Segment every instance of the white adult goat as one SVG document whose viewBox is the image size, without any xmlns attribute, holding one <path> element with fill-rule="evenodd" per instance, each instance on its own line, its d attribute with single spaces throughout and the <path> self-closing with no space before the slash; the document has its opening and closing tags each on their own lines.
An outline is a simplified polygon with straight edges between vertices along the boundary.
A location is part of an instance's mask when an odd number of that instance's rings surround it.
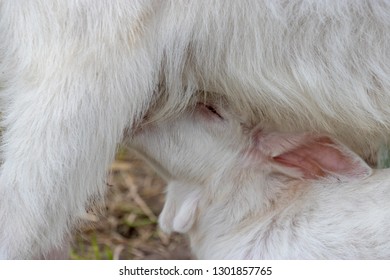
<svg viewBox="0 0 390 280">
<path fill-rule="evenodd" d="M 196 90 L 222 94 L 237 111 L 250 112 L 253 123 L 261 119 L 280 129 L 320 130 L 339 137 L 367 160 L 390 133 L 390 2 L 357 0 L 321 1 L 302 0 L 280 1 L 138 0 L 127 1 L 119 0 L 100 1 L 90 0 L 0 0 L 0 100 L 2 115 L 2 162 L 0 180 L 0 258 L 32 258 L 47 253 L 60 244 L 76 223 L 79 215 L 90 201 L 100 197 L 105 192 L 104 175 L 125 129 L 130 127 L 130 133 L 148 111 L 153 110 L 158 121 L 161 116 L 171 116 L 184 109 Z"/>
</svg>

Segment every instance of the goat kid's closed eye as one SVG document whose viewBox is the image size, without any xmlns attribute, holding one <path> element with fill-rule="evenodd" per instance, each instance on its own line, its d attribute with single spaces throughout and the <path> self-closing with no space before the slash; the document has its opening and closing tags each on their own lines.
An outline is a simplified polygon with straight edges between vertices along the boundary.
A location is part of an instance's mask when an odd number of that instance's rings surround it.
<svg viewBox="0 0 390 280">
<path fill-rule="evenodd" d="M 198 102 L 196 106 L 196 110 L 200 111 L 202 115 L 203 115 L 208 118 L 217 118 L 221 120 L 224 120 L 223 116 L 218 112 L 216 107 L 212 105 L 206 103 L 200 102 Z"/>
</svg>

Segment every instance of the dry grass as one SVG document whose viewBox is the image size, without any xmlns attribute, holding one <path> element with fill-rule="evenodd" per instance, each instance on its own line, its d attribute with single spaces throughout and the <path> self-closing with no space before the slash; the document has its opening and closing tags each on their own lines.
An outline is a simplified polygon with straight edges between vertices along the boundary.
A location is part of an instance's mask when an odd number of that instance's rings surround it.
<svg viewBox="0 0 390 280">
<path fill-rule="evenodd" d="M 111 168 L 110 185 L 105 205 L 107 210 L 100 214 L 90 214 L 85 217 L 89 222 L 74 238 L 74 242 L 71 252 L 71 259 L 187 259 L 191 258 L 187 242 L 184 236 L 177 235 L 167 236 L 157 228 L 157 218 L 162 208 L 164 200 L 164 191 L 165 183 L 149 168 L 140 160 L 121 150 Z"/>
</svg>

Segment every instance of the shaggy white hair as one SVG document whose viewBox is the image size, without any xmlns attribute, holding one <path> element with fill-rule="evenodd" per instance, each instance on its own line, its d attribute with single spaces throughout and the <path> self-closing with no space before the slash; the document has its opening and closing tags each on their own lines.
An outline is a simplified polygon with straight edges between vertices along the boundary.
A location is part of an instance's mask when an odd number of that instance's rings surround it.
<svg viewBox="0 0 390 280">
<path fill-rule="evenodd" d="M 147 125 L 137 133 L 133 140 L 133 145 L 162 164 L 172 176 L 168 185 L 166 202 L 159 218 L 160 227 L 167 233 L 174 231 L 188 234 L 193 252 L 197 258 L 210 259 L 390 259 L 390 209 L 388 205 L 390 198 L 390 170 L 373 170 L 357 155 L 341 143 L 328 136 L 309 133 L 284 133 L 269 131 L 262 126 L 252 128 L 242 123 L 222 109 L 198 104 L 193 112 L 189 111 L 176 120 Z"/>
<path fill-rule="evenodd" d="M 253 122 L 261 119 L 282 130 L 319 130 L 340 137 L 363 157 L 370 158 L 389 134 L 390 116 L 390 2 L 356 0 L 322 1 L 302 0 L 280 1 L 138 0 L 127 1 L 115 0 L 54 0 L 50 1 L 0 0 L 0 91 L 3 130 L 2 141 L 2 162 L 0 180 L 0 258 L 31 258 L 48 252 L 60 244 L 90 200 L 98 198 L 104 193 L 104 175 L 125 129 L 132 131 L 149 110 L 153 109 L 155 119 L 175 115 L 186 107 L 194 92 L 199 90 L 221 94 L 238 112 L 249 112 Z"/>
</svg>

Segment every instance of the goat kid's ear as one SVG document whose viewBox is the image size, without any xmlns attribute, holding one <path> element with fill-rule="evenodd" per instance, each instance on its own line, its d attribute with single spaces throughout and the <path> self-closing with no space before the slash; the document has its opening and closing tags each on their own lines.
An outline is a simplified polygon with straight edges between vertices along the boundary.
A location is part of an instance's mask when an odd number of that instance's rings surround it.
<svg viewBox="0 0 390 280">
<path fill-rule="evenodd" d="M 175 216 L 176 212 L 176 201 L 174 197 L 174 195 L 169 192 L 169 185 L 168 187 L 168 191 L 166 195 L 165 202 L 162 211 L 159 216 L 158 221 L 159 226 L 162 231 L 168 234 L 171 234 L 173 230 L 173 220 Z"/>
<path fill-rule="evenodd" d="M 183 182 L 173 181 L 168 184 L 166 200 L 162 211 L 159 218 L 159 226 L 164 232 L 169 234 L 173 232 L 186 233 L 191 229 L 197 217 L 198 205 L 201 193 L 200 192 L 199 186 L 193 186 Z"/>
<path fill-rule="evenodd" d="M 308 133 L 301 133 L 297 134 L 289 133 L 263 133 L 261 131 L 256 134 L 256 143 L 261 150 L 271 158 L 271 162 L 278 171 L 290 176 L 305 179 L 316 179 L 325 177 L 330 178 L 335 178 L 341 181 L 348 181 L 360 180 L 367 177 L 372 174 L 372 169 L 356 154 L 346 146 L 334 139 L 326 135 L 316 135 Z"/>
</svg>

